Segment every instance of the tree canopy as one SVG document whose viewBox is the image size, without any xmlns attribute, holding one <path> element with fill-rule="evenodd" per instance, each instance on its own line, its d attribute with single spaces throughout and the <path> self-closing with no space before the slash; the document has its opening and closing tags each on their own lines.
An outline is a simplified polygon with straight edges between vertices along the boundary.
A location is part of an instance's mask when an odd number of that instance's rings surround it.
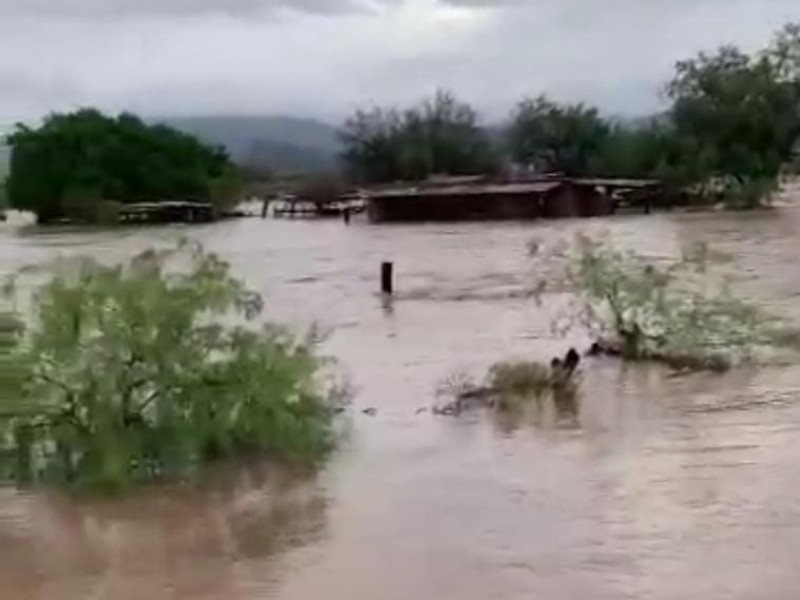
<svg viewBox="0 0 800 600">
<path fill-rule="evenodd" d="M 303 340 L 270 323 L 259 327 L 264 301 L 231 275 L 228 264 L 199 247 L 183 244 L 174 250 L 145 252 L 123 266 L 105 267 L 87 259 L 58 270 L 51 280 L 29 297 L 21 286 L 15 299 L 31 304 L 26 315 L 0 314 L 0 389 L 4 391 L 0 404 L 0 476 L 23 483 L 36 481 L 84 486 L 118 487 L 140 482 L 188 475 L 216 459 L 261 456 L 283 462 L 315 463 L 329 449 L 333 439 L 334 394 L 321 375 L 323 361 L 315 352 L 313 336 Z"/>
<path fill-rule="evenodd" d="M 13 149 L 7 188 L 9 202 L 13 208 L 35 212 L 40 221 L 46 222 L 70 216 L 87 216 L 100 201 L 113 201 L 123 203 L 180 199 L 206 200 L 221 203 L 229 201 L 235 175 L 233 167 L 223 149 L 206 146 L 193 137 L 162 125 L 148 125 L 132 114 L 109 117 L 94 109 L 83 109 L 70 114 L 55 114 L 48 117 L 40 127 L 34 128 L 19 124 L 8 140 Z"/>
<path fill-rule="evenodd" d="M 440 91 L 433 97 L 416 106 L 401 112 L 395 109 L 374 108 L 359 110 L 346 121 L 340 133 L 344 148 L 343 159 L 350 176 L 359 181 L 374 183 L 402 180 L 420 180 L 437 173 L 457 175 L 483 173 L 496 167 L 497 159 L 487 134 L 480 125 L 477 113 L 471 106 L 458 100 L 452 93 Z"/>
<path fill-rule="evenodd" d="M 634 177 L 655 177 L 680 185 L 712 186 L 723 192 L 732 205 L 749 206 L 760 203 L 776 185 L 781 168 L 793 158 L 800 128 L 800 25 L 787 25 L 768 48 L 751 55 L 731 45 L 677 63 L 675 76 L 666 87 L 666 98 L 672 103 L 665 114 L 643 126 L 624 126 L 601 116 L 597 109 L 583 105 L 559 104 L 545 97 L 524 100 L 514 110 L 508 132 L 509 150 L 514 160 L 571 175 L 596 175 Z"/>
<path fill-rule="evenodd" d="M 519 103 L 514 112 L 508 134 L 511 153 L 516 161 L 536 164 L 540 169 L 563 172 L 570 175 L 578 175 L 585 174 L 592 159 L 603 145 L 609 134 L 610 126 L 600 115 L 597 109 L 580 104 L 572 105 L 563 105 L 553 102 L 544 95 L 534 99 L 526 99 Z"/>
<path fill-rule="evenodd" d="M 704 178 L 720 178 L 726 181 L 726 186 L 742 190 L 755 185 L 759 191 L 774 184 L 783 164 L 789 160 L 800 131 L 800 116 L 798 112 L 800 85 L 797 74 L 786 71 L 786 65 L 775 59 L 776 46 L 756 56 L 747 55 L 735 47 L 724 47 L 713 54 L 702 53 L 694 59 L 678 63 L 676 76 L 666 89 L 673 102 L 671 117 L 678 135 L 685 140 L 685 160 L 699 165 Z"/>
</svg>

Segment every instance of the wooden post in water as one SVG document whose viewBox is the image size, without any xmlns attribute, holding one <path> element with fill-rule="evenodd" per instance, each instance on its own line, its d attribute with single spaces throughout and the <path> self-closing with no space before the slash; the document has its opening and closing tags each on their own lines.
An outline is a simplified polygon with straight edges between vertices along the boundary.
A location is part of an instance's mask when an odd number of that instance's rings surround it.
<svg viewBox="0 0 800 600">
<path fill-rule="evenodd" d="M 262 202 L 262 208 L 261 217 L 262 219 L 266 219 L 268 214 L 269 200 L 266 196 Z"/>
<path fill-rule="evenodd" d="M 389 262 L 383 262 L 381 269 L 381 287 L 382 293 L 389 296 L 393 295 L 393 263 Z"/>
</svg>

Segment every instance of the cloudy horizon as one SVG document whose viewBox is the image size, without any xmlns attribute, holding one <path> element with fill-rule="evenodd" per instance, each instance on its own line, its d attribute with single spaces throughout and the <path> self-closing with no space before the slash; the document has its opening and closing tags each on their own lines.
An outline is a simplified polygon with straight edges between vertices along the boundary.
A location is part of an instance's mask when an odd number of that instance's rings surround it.
<svg viewBox="0 0 800 600">
<path fill-rule="evenodd" d="M 51 111 L 91 105 L 110 112 L 129 110 L 148 116 L 231 115 L 297 115 L 335 123 L 357 106 L 371 103 L 401 105 L 416 101 L 439 88 L 449 89 L 476 106 L 488 121 L 502 119 L 519 98 L 546 93 L 559 100 L 594 103 L 606 113 L 621 116 L 641 116 L 661 108 L 660 92 L 677 60 L 733 42 L 750 51 L 766 44 L 775 30 L 788 21 L 800 21 L 800 3 L 795 0 L 447 0 L 0 0 L 0 30 L 4 52 L 0 53 L 0 122 L 32 119 Z"/>
</svg>

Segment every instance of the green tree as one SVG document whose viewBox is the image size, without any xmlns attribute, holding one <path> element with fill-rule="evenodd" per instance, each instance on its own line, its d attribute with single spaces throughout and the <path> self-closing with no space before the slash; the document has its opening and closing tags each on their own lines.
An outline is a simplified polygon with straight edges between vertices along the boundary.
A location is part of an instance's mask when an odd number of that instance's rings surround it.
<svg viewBox="0 0 800 600">
<path fill-rule="evenodd" d="M 800 24 L 790 24 L 778 33 L 773 43 L 762 52 L 750 55 L 730 46 L 677 63 L 675 76 L 665 89 L 672 104 L 667 114 L 643 127 L 629 127 L 612 124 L 601 117 L 596 109 L 582 105 L 559 105 L 544 97 L 521 102 L 515 110 L 509 133 L 510 149 L 515 160 L 574 175 L 588 174 L 625 177 L 656 177 L 676 187 L 692 186 L 702 192 L 719 192 L 731 207 L 747 207 L 759 205 L 777 185 L 781 168 L 794 158 L 800 125 Z"/>
<path fill-rule="evenodd" d="M 695 139 L 680 136 L 676 128 L 671 122 L 654 121 L 642 126 L 615 125 L 589 162 L 588 170 L 591 175 L 606 177 L 635 178 L 651 178 L 661 180 L 668 186 L 676 190 L 703 180 L 709 170 L 709 157 L 701 152 Z M 689 155 L 692 159 L 686 160 Z"/>
<path fill-rule="evenodd" d="M 610 132 L 610 126 L 599 114 L 597 109 L 580 104 L 574 105 L 560 105 L 543 96 L 534 99 L 526 99 L 519 103 L 513 112 L 511 125 L 508 131 L 508 141 L 513 158 L 518 162 L 532 164 L 543 170 L 560 171 L 570 175 L 583 175 L 588 172 L 591 163 L 606 141 Z"/>
<path fill-rule="evenodd" d="M 16 319 L 0 313 L 0 383 L 4 392 L 0 406 L 0 443 L 4 448 L 6 473 L 22 481 L 41 480 L 79 485 L 119 486 L 142 481 L 189 474 L 211 460 L 248 454 L 288 461 L 317 459 L 331 443 L 332 406 L 318 376 L 320 364 L 310 342 L 300 341 L 275 326 L 258 327 L 255 320 L 262 310 L 262 299 L 230 275 L 227 264 L 197 248 L 185 248 L 183 254 L 147 252 L 123 267 L 104 267 L 88 262 L 57 275 L 34 296 L 32 316 L 24 329 Z"/>
<path fill-rule="evenodd" d="M 702 243 L 685 249 L 679 259 L 654 262 L 635 253 L 618 251 L 604 241 L 579 235 L 566 265 L 566 279 L 578 299 L 572 315 L 567 316 L 567 327 L 577 323 L 593 332 L 601 348 L 630 360 L 659 360 L 680 368 L 722 369 L 757 358 L 761 350 L 796 346 L 795 335 L 787 331 L 786 324 L 736 296 L 723 276 L 714 269 L 714 263 L 726 258 Z M 541 256 L 539 260 L 553 260 L 554 256 Z"/>
<path fill-rule="evenodd" d="M 665 135 L 661 127 L 653 125 L 645 127 L 638 127 L 617 125 L 611 128 L 608 135 L 589 159 L 587 169 L 592 174 L 600 176 L 619 177 L 648 177 L 652 176 L 659 162 L 664 156 L 666 149 Z"/>
<path fill-rule="evenodd" d="M 422 180 L 434 174 L 458 175 L 482 173 L 495 169 L 498 160 L 486 133 L 480 125 L 478 115 L 472 107 L 460 101 L 450 93 L 440 91 L 433 97 L 403 112 L 392 109 L 373 108 L 368 110 L 359 110 L 346 121 L 340 133 L 344 148 L 343 159 L 350 176 L 359 181 L 372 182 L 388 182 L 398 180 Z"/>
<path fill-rule="evenodd" d="M 108 117 L 93 109 L 85 109 L 69 114 L 53 114 L 38 128 L 19 125 L 9 138 L 12 154 L 7 188 L 10 204 L 15 208 L 34 212 L 42 223 L 66 217 L 86 219 L 99 199 L 123 203 L 183 199 L 230 202 L 231 181 L 235 176 L 232 165 L 223 150 L 206 146 L 190 136 L 164 126 L 149 126 L 131 114 L 123 114 L 116 118 Z M 82 207 L 76 215 L 71 209 L 77 202 Z M 84 202 L 79 201 L 80 196 L 87 194 Z"/>
<path fill-rule="evenodd" d="M 758 205 L 776 184 L 782 165 L 789 160 L 800 130 L 798 81 L 789 66 L 788 47 L 781 37 L 774 48 L 756 56 L 747 55 L 735 47 L 724 47 L 712 54 L 701 53 L 696 58 L 678 63 L 676 76 L 666 89 L 673 102 L 671 115 L 677 137 L 683 141 L 685 163 L 691 162 L 703 168 L 694 174 L 700 184 L 713 179 L 720 184 L 733 204 L 747 206 Z"/>
<path fill-rule="evenodd" d="M 1 180 L 0 183 L 0 213 L 8 209 L 9 205 L 8 200 L 7 188 L 7 184 L 5 180 Z"/>
</svg>

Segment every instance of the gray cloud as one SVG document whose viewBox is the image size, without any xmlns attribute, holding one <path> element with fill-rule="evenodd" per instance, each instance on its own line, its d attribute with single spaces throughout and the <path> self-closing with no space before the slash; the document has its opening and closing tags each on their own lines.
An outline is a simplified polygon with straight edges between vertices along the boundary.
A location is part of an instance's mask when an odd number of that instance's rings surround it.
<svg viewBox="0 0 800 600">
<path fill-rule="evenodd" d="M 562 100 L 590 102 L 613 114 L 641 114 L 660 108 L 659 92 L 677 60 L 728 41 L 751 49 L 767 43 L 773 30 L 790 20 L 800 20 L 799 0 L 392 0 L 0 0 L 0 121 L 92 104 L 107 110 L 131 109 L 148 114 L 251 113 L 298 113 L 336 120 L 357 105 L 371 102 L 401 104 L 414 101 L 440 87 L 448 87 L 483 110 L 489 120 L 501 119 L 521 96 L 547 93 Z"/>
<path fill-rule="evenodd" d="M 565 100 L 595 103 L 608 112 L 623 114 L 641 114 L 662 108 L 661 90 L 672 74 L 675 61 L 733 42 L 749 50 L 765 46 L 777 28 L 790 21 L 800 20 L 800 3 L 794 0 L 442 0 L 441 4 L 464 10 L 474 10 L 486 15 L 487 27 L 474 37 L 474 44 L 481 52 L 460 55 L 475 66 L 470 89 L 475 98 L 490 110 L 497 109 L 490 96 L 501 90 L 506 99 L 528 94 L 547 93 Z M 474 82 L 478 72 L 493 83 L 490 94 Z"/>
<path fill-rule="evenodd" d="M 186 16 L 216 14 L 226 14 L 239 15 L 263 13 L 278 10 L 286 10 L 324 14 L 338 14 L 361 10 L 368 10 L 377 2 L 366 0 L 1 0 L 0 5 L 0 15 L 45 18 L 58 18 L 81 19 L 140 16 Z M 388 0 L 379 0 L 379 4 Z"/>
</svg>

